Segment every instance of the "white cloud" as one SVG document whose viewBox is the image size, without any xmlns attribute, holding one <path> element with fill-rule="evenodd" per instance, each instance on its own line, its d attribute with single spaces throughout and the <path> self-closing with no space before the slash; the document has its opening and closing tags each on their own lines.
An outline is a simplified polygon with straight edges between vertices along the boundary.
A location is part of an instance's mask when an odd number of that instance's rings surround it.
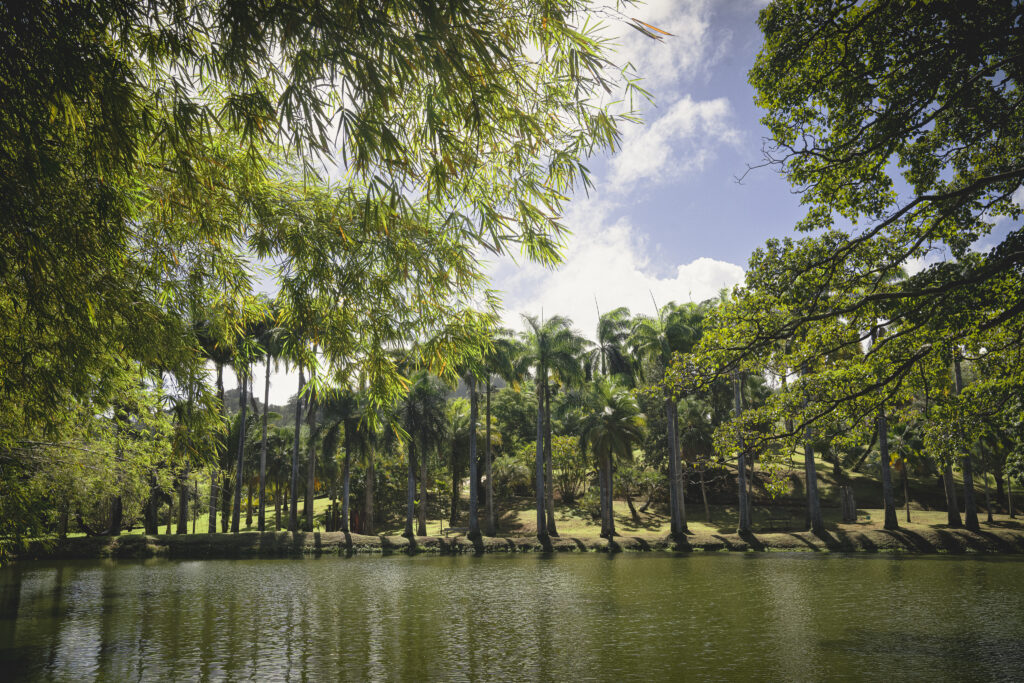
<svg viewBox="0 0 1024 683">
<path fill-rule="evenodd" d="M 729 101 L 725 98 L 695 102 L 688 94 L 673 104 L 666 113 L 645 126 L 628 129 L 623 139 L 622 150 L 612 159 L 610 185 L 620 192 L 632 189 L 633 185 L 642 180 L 661 182 L 675 179 L 687 172 L 698 171 L 715 155 L 715 148 L 722 144 L 739 144 L 741 134 L 729 124 L 730 112 Z"/>
<path fill-rule="evenodd" d="M 626 305 L 634 313 L 654 314 L 653 297 L 659 307 L 670 301 L 700 301 L 715 296 L 722 287 L 730 287 L 743 279 L 744 269 L 738 265 L 703 257 L 676 267 L 674 272 L 660 277 L 654 270 L 647 255 L 646 242 L 626 217 L 610 221 L 615 205 L 607 201 L 593 199 L 574 202 L 566 217 L 566 224 L 574 231 L 566 250 L 564 264 L 555 272 L 532 264 L 517 266 L 506 260 L 491 269 L 495 286 L 505 293 L 505 325 L 517 330 L 522 328 L 520 313 L 569 316 L 579 330 L 589 337 L 593 336 L 597 318 L 595 299 L 603 312 Z"/>
<path fill-rule="evenodd" d="M 660 41 L 653 40 L 628 25 L 627 21 L 613 21 L 609 27 L 615 34 L 623 61 L 629 61 L 643 80 L 640 84 L 647 89 L 655 88 L 704 73 L 725 54 L 723 44 L 731 37 L 727 34 L 712 36 L 710 30 L 710 16 L 712 3 L 705 0 L 652 0 L 641 5 L 626 8 L 626 15 L 673 34 Z"/>
</svg>

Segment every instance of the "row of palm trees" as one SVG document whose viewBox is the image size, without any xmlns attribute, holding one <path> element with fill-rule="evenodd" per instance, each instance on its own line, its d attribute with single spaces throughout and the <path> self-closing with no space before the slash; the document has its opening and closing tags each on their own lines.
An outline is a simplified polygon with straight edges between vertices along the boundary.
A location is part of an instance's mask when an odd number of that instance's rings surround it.
<svg viewBox="0 0 1024 683">
<path fill-rule="evenodd" d="M 580 427 L 581 446 L 589 450 L 596 460 L 601 504 L 602 535 L 614 534 L 612 469 L 614 458 L 628 459 L 643 436 L 644 419 L 629 388 L 644 384 L 657 386 L 674 353 L 688 353 L 699 339 L 707 304 L 669 304 L 657 309 L 657 316 L 631 316 L 627 308 L 618 308 L 600 315 L 594 342 L 588 340 L 562 315 L 546 319 L 523 315 L 524 329 L 519 335 L 504 329 L 495 334 L 483 355 L 466 363 L 459 373 L 469 392 L 468 448 L 469 482 L 469 537 L 496 534 L 494 497 L 491 400 L 498 380 L 515 387 L 531 381 L 537 397 L 535 464 L 537 535 L 542 538 L 559 534 L 555 520 L 552 451 L 552 396 L 555 389 L 573 395 L 586 417 Z M 386 418 L 378 436 L 370 429 L 364 392 L 352 387 L 340 387 L 317 395 L 312 388 L 305 389 L 307 364 L 316 354 L 301 353 L 271 312 L 225 343 L 213 332 L 214 324 L 196 326 L 206 357 L 213 363 L 222 419 L 227 419 L 223 379 L 224 368 L 230 364 L 239 378 L 239 422 L 246 424 L 248 410 L 258 411 L 251 368 L 258 359 L 265 362 L 258 475 L 257 529 L 266 531 L 267 457 L 273 430 L 267 431 L 270 367 L 281 362 L 298 365 L 299 381 L 295 407 L 288 489 L 290 530 L 312 529 L 317 443 L 325 455 L 343 447 L 338 529 L 351 530 L 351 474 L 354 452 L 361 458 L 367 478 L 364 510 L 373 511 L 373 440 L 378 438 L 389 444 L 404 443 L 407 457 L 406 534 L 426 534 L 427 454 L 439 448 L 445 430 L 447 385 L 424 369 L 402 367 L 409 378 L 408 392 Z M 231 463 L 226 442 L 219 445 L 217 461 L 210 469 L 210 533 L 215 532 L 218 504 L 225 522 L 229 487 L 226 474 L 234 471 L 230 531 L 239 532 L 245 451 L 245 430 L 239 431 Z M 667 429 L 671 533 L 676 536 L 687 532 L 678 428 L 677 402 L 669 390 L 662 390 Z M 297 504 L 301 483 L 301 431 L 303 420 L 308 425 L 305 506 L 300 520 Z M 480 398 L 484 398 L 483 441 L 479 442 Z M 373 529 L 372 512 L 363 515 L 362 532 Z M 484 512 L 481 530 L 479 508 Z M 482 448 L 482 463 L 476 449 Z"/>
</svg>

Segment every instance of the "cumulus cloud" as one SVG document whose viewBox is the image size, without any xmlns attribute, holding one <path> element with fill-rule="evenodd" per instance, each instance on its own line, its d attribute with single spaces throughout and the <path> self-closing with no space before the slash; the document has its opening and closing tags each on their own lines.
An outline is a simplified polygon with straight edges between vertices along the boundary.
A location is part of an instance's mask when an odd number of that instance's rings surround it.
<svg viewBox="0 0 1024 683">
<path fill-rule="evenodd" d="M 662 115 L 645 126 L 630 128 L 625 132 L 621 151 L 612 159 L 610 185 L 620 192 L 631 190 L 636 183 L 643 180 L 663 182 L 677 179 L 687 172 L 700 171 L 706 162 L 714 156 L 716 148 L 723 144 L 739 144 L 740 134 L 730 123 L 730 106 L 726 97 L 696 102 L 688 95 L 677 101 Z"/>
<path fill-rule="evenodd" d="M 708 258 L 699 258 L 689 263 L 679 264 L 669 274 L 659 275 L 651 264 L 645 239 L 626 217 L 612 218 L 616 205 L 606 200 L 584 200 L 574 203 L 566 218 L 566 223 L 574 232 L 567 245 L 564 264 L 555 272 L 532 264 L 517 266 L 509 261 L 497 263 L 491 271 L 495 286 L 505 293 L 505 324 L 513 329 L 522 329 L 520 313 L 568 316 L 585 335 L 592 336 L 597 323 L 597 305 L 604 312 L 624 305 L 635 313 L 653 314 L 653 299 L 659 307 L 670 301 L 699 301 L 716 296 L 721 287 L 730 287 L 742 281 L 744 269 L 737 265 Z"/>
</svg>

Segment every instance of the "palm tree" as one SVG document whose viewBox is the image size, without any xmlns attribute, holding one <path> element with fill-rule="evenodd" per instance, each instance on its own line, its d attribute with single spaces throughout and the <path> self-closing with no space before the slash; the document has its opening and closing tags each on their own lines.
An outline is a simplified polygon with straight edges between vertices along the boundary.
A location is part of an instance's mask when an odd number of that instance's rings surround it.
<svg viewBox="0 0 1024 683">
<path fill-rule="evenodd" d="M 259 469 L 259 501 L 257 526 L 260 532 L 265 531 L 266 494 L 266 481 L 268 446 L 268 411 L 271 368 L 272 362 L 276 371 L 283 348 L 281 337 L 281 328 L 277 326 L 277 313 L 271 304 L 259 328 L 257 339 L 265 363 L 264 394 L 262 421 L 262 430 L 261 449 Z"/>
<path fill-rule="evenodd" d="M 550 386 L 552 375 L 565 383 L 578 381 L 584 374 L 578 360 L 587 342 L 571 327 L 571 320 L 558 315 L 544 322 L 533 316 L 522 315 L 528 327 L 523 335 L 524 349 L 524 362 L 533 368 L 538 395 L 537 450 L 537 508 L 539 537 L 557 536 L 554 514 L 550 439 L 551 433 Z"/>
<path fill-rule="evenodd" d="M 671 302 L 658 310 L 658 318 L 641 316 L 636 320 L 631 335 L 631 343 L 641 356 L 654 363 L 663 374 L 669 366 L 674 353 L 685 353 L 691 351 L 700 334 L 699 320 L 702 315 L 698 306 L 691 304 L 681 305 Z M 664 406 L 667 423 L 671 533 L 677 539 L 688 531 L 685 513 L 685 498 L 681 475 L 682 469 L 678 436 L 678 413 L 676 399 L 666 387 L 664 394 Z"/>
<path fill-rule="evenodd" d="M 601 535 L 607 539 L 615 535 L 613 508 L 613 476 L 612 457 L 627 461 L 632 460 L 632 445 L 643 440 L 644 418 L 635 399 L 630 393 L 604 377 L 598 377 L 592 385 L 586 400 L 585 415 L 581 425 L 580 438 L 580 449 L 589 449 L 596 456 L 599 475 L 601 508 Z"/>
<path fill-rule="evenodd" d="M 223 373 L 224 367 L 233 359 L 233 350 L 229 344 L 220 339 L 214 328 L 213 320 L 205 320 L 195 324 L 194 333 L 205 358 L 214 363 L 216 368 L 216 385 L 218 402 L 222 424 L 226 424 L 227 418 L 224 393 Z M 220 442 L 217 449 L 218 453 L 217 463 L 212 466 L 210 472 L 209 518 L 208 533 L 216 533 L 217 505 L 219 495 L 218 476 L 218 466 L 222 465 L 226 452 L 226 443 Z"/>
<path fill-rule="evenodd" d="M 494 375 L 500 377 L 509 385 L 517 385 L 526 375 L 526 367 L 523 361 L 525 356 L 523 345 L 513 337 L 511 330 L 503 329 L 498 331 L 491 341 L 491 349 L 485 354 L 484 363 L 486 372 L 485 385 L 485 416 L 486 434 L 485 451 L 486 502 L 487 514 L 486 535 L 494 536 L 496 531 L 492 469 L 492 434 L 491 401 Z"/>
<path fill-rule="evenodd" d="M 591 362 L 602 376 L 622 375 L 626 379 L 631 380 L 633 373 L 633 363 L 627 349 L 632 327 L 632 321 L 629 308 L 621 307 L 599 315 L 596 343 L 591 352 Z"/>
<path fill-rule="evenodd" d="M 349 531 L 351 453 L 354 445 L 365 438 L 364 409 L 358 394 L 349 389 L 342 389 L 331 392 L 323 398 L 318 434 L 322 438 L 325 462 L 332 461 L 339 444 L 339 439 L 343 434 L 344 446 L 344 460 L 341 468 L 342 490 L 342 510 L 338 530 Z"/>
<path fill-rule="evenodd" d="M 427 477 L 427 461 L 429 454 L 443 444 L 447 428 L 445 411 L 447 388 L 441 380 L 424 370 L 418 370 L 412 377 L 407 395 L 398 406 L 398 422 L 407 435 L 408 471 L 407 504 L 406 524 L 404 534 L 409 537 L 413 536 L 412 520 L 414 515 L 416 471 L 418 463 L 420 471 L 420 502 L 417 535 L 426 536 Z"/>
</svg>

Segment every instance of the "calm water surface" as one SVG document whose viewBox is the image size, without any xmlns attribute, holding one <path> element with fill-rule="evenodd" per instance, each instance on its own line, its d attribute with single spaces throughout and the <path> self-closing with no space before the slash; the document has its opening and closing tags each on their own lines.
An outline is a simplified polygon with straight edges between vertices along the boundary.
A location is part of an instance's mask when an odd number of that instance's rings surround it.
<svg viewBox="0 0 1024 683">
<path fill-rule="evenodd" d="M 978 680 L 1024 680 L 1024 561 L 1010 559 L 849 557 L 830 555 L 585 555 L 556 556 L 420 557 L 366 557 L 295 560 L 28 563 L 0 570 L 0 680 L 523 680 Z"/>
</svg>

